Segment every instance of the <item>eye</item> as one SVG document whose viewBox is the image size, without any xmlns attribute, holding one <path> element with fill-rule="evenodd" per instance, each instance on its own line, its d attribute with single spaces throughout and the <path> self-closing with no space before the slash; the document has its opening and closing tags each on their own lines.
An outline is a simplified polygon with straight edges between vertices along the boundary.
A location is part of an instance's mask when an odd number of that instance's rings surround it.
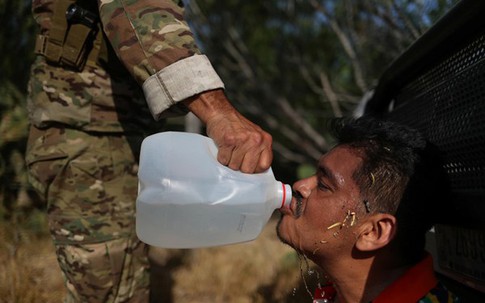
<svg viewBox="0 0 485 303">
<path fill-rule="evenodd" d="M 325 191 L 329 191 L 330 189 L 331 188 L 327 186 L 324 182 L 320 181 L 319 180 L 317 185 L 319 190 Z"/>
</svg>

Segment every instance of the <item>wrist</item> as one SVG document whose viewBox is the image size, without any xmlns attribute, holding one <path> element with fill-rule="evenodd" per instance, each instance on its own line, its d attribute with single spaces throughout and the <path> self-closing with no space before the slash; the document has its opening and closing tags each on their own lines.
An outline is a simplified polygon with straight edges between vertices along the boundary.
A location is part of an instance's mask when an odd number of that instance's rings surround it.
<svg viewBox="0 0 485 303">
<path fill-rule="evenodd" d="M 216 90 L 211 90 L 201 93 L 189 98 L 182 103 L 205 124 L 214 118 L 223 115 L 227 115 L 235 112 L 235 109 L 226 97 L 223 89 L 214 89 Z"/>
</svg>

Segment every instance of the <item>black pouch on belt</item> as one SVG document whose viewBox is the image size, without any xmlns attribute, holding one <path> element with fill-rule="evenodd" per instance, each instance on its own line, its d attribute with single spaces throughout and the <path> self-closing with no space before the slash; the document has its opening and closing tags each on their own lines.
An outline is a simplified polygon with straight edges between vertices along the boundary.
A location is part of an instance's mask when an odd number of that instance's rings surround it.
<svg viewBox="0 0 485 303">
<path fill-rule="evenodd" d="M 96 60 L 102 46 L 102 33 L 99 27 L 99 19 L 98 15 L 90 11 L 71 1 L 57 1 L 52 20 L 52 26 L 47 35 L 38 35 L 36 43 L 36 53 L 43 55 L 48 63 L 65 67 L 72 68 L 79 71 L 83 69 L 88 59 L 92 59 Z"/>
</svg>

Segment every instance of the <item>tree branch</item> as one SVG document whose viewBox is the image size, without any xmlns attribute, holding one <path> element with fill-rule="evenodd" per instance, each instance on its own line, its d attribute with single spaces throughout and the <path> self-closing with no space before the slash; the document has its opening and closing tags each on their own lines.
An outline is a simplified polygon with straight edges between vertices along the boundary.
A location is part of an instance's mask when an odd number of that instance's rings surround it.
<svg viewBox="0 0 485 303">
<path fill-rule="evenodd" d="M 330 16 L 324 6 L 320 5 L 320 3 L 315 0 L 310 0 L 311 5 L 318 11 L 324 15 L 329 22 L 330 26 L 336 35 L 342 46 L 349 57 L 351 61 L 353 67 L 355 80 L 357 85 L 360 89 L 363 92 L 367 91 L 368 87 L 364 79 L 363 70 L 359 60 L 355 51 L 352 45 L 351 41 L 340 27 L 336 20 Z"/>
</svg>

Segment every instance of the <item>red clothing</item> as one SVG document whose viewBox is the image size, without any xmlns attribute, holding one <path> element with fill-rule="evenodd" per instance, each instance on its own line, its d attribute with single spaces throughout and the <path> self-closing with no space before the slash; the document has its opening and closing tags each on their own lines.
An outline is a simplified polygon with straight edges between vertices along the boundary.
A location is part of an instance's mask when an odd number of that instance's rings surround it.
<svg viewBox="0 0 485 303">
<path fill-rule="evenodd" d="M 370 303 L 426 303 L 459 302 L 459 300 L 442 285 L 437 279 L 434 272 L 432 256 L 428 253 L 424 259 L 412 267 L 400 277 L 390 285 L 375 299 Z M 322 288 L 318 288 L 315 292 L 314 303 L 327 302 L 333 302 L 335 295 L 335 291 L 329 291 L 329 285 Z"/>
<path fill-rule="evenodd" d="M 438 282 L 434 273 L 433 264 L 433 259 L 429 253 L 424 259 L 412 267 L 403 275 L 384 290 L 372 303 L 387 303 L 391 302 L 396 303 L 406 303 L 417 302 L 428 294 L 430 290 L 437 286 Z"/>
</svg>

